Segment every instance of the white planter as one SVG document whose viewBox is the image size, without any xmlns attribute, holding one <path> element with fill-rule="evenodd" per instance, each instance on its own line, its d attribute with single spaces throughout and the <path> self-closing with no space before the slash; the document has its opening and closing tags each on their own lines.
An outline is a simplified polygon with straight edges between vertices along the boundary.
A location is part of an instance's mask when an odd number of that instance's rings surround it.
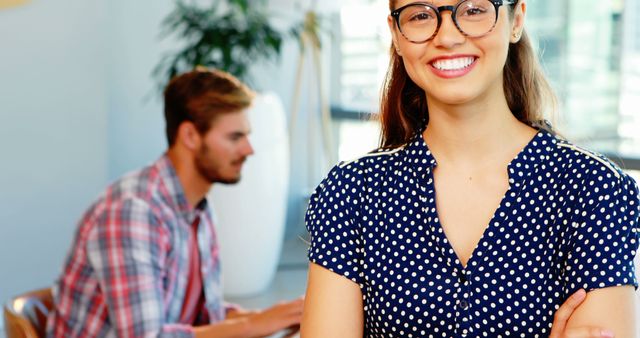
<svg viewBox="0 0 640 338">
<path fill-rule="evenodd" d="M 225 296 L 246 296 L 258 294 L 269 286 L 274 276 L 280 256 L 285 226 L 287 197 L 289 177 L 289 150 L 285 111 L 279 97 L 273 93 L 263 93 L 256 97 L 253 105 L 248 112 L 252 131 L 250 137 L 255 153 L 247 159 L 243 168 L 241 181 L 234 185 L 215 184 L 208 197 L 212 204 L 220 248 L 224 290 Z"/>
</svg>

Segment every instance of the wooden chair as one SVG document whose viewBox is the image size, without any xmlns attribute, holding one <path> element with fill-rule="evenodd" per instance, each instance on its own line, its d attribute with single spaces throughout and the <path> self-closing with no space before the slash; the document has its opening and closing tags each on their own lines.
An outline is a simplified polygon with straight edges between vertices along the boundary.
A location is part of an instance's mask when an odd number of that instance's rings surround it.
<svg viewBox="0 0 640 338">
<path fill-rule="evenodd" d="M 47 316 L 53 304 L 51 288 L 44 289 L 33 291 L 20 295 L 10 300 L 4 307 L 4 319 L 6 334 L 6 338 L 33 338 L 44 337 L 46 328 Z"/>
</svg>

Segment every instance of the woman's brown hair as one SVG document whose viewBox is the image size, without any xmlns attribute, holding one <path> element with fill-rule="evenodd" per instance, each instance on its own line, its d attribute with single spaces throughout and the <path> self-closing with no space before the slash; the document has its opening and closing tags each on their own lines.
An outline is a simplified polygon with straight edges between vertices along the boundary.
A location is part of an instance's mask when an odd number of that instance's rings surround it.
<svg viewBox="0 0 640 338">
<path fill-rule="evenodd" d="M 542 70 L 527 34 L 524 30 L 518 42 L 510 44 L 507 59 L 503 71 L 504 92 L 509 108 L 517 119 L 526 124 L 537 128 L 551 131 L 549 126 L 545 121 L 545 112 L 554 113 L 556 108 L 556 98 Z M 381 133 L 380 146 L 386 148 L 397 147 L 407 143 L 418 132 L 422 131 L 426 126 L 429 120 L 429 116 L 425 92 L 410 79 L 405 69 L 403 61 L 392 45 L 390 49 L 391 58 L 381 93 L 381 99 L 379 117 L 381 124 Z M 389 0 L 390 11 L 395 9 L 396 0 Z M 516 0 L 516 4 L 509 6 L 511 18 L 513 16 L 513 8 L 520 2 Z"/>
</svg>

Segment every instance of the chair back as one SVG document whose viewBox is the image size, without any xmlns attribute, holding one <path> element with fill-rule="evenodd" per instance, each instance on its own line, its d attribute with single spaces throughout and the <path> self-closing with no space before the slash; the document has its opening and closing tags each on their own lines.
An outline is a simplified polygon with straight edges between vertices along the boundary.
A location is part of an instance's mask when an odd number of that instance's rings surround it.
<svg viewBox="0 0 640 338">
<path fill-rule="evenodd" d="M 6 335 L 7 338 L 36 338 L 45 336 L 47 318 L 49 311 L 53 306 L 52 293 L 50 288 L 46 288 L 26 293 L 18 296 L 10 300 L 4 307 L 4 319 Z"/>
</svg>

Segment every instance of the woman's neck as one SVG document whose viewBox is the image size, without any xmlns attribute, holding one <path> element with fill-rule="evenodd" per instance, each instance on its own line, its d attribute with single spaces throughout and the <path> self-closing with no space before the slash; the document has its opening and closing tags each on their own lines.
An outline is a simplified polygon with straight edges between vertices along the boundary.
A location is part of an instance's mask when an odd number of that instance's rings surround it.
<svg viewBox="0 0 640 338">
<path fill-rule="evenodd" d="M 429 102 L 429 123 L 423 134 L 425 140 L 436 159 L 466 165 L 485 162 L 488 157 L 494 157 L 515 156 L 529 141 L 535 135 L 536 130 L 517 120 L 510 111 L 506 101 L 493 104 L 480 103 L 456 106 L 439 104 L 435 102 Z"/>
</svg>

